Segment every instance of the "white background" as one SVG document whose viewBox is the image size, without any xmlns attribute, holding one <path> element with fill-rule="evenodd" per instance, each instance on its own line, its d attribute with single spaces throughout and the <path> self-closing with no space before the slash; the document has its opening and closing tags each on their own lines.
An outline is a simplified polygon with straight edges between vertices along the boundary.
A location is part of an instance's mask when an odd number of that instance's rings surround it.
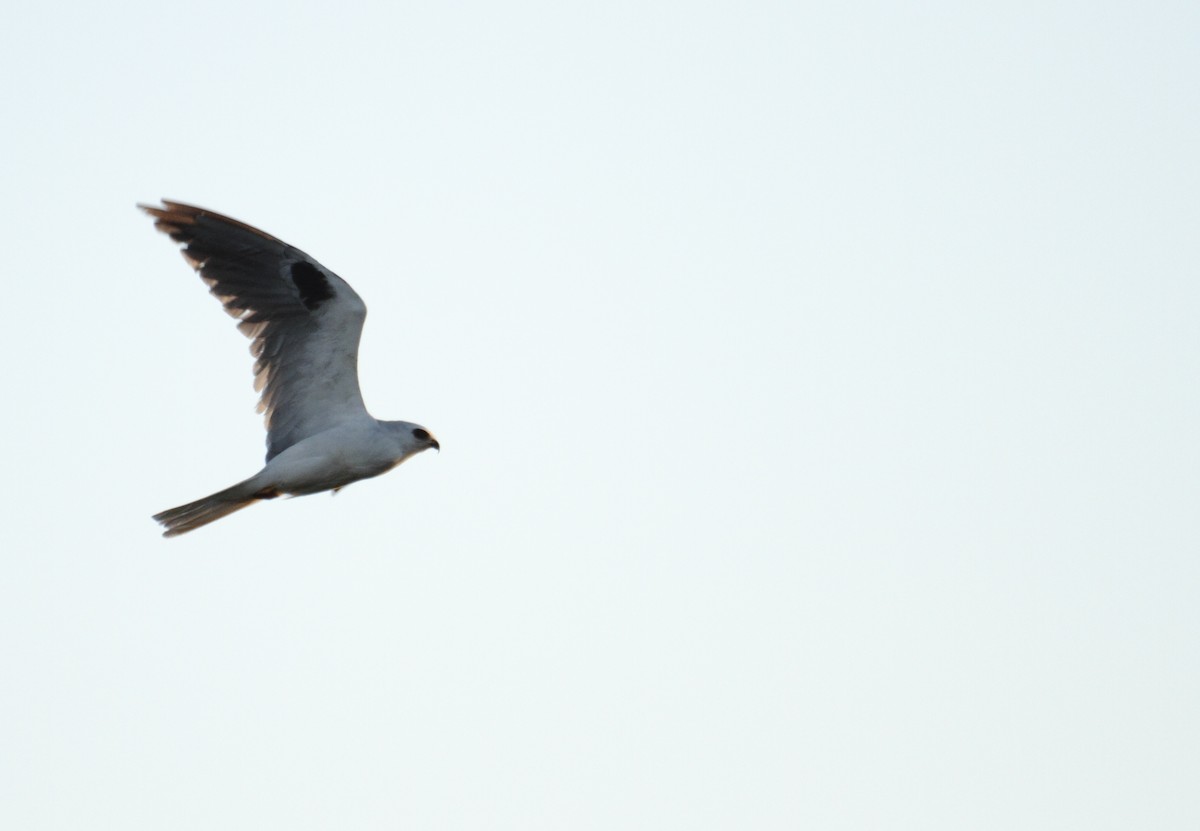
<svg viewBox="0 0 1200 831">
<path fill-rule="evenodd" d="M 1193 829 L 1200 826 L 1200 447 L 1198 225 L 1200 221 L 1200 13 L 1194 3 L 218 3 L 12 4 L 0 34 L 4 361 L 0 632 L 0 825 L 14 829 Z M 264 448 L 244 339 L 135 203 L 167 196 L 227 212 L 299 246 L 348 280 L 369 303 L 360 374 L 373 413 L 427 424 L 445 448 L 341 493 L 263 504 L 177 540 L 161 540 L 149 514 L 232 484 L 259 469 Z"/>
</svg>

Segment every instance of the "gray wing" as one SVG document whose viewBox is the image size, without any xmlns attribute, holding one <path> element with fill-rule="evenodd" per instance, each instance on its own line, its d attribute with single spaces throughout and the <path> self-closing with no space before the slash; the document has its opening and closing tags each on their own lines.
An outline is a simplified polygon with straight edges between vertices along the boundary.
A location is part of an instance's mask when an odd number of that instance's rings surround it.
<svg viewBox="0 0 1200 831">
<path fill-rule="evenodd" d="M 238 329 L 252 339 L 251 351 L 255 358 L 255 389 L 261 392 L 258 410 L 265 413 L 268 461 L 291 445 L 346 420 L 366 415 L 357 377 L 357 353 L 367 307 L 349 285 L 305 253 L 253 227 L 205 209 L 165 200 L 162 207 L 138 205 L 156 219 L 155 227 L 183 245 L 183 256 L 197 271 L 230 315 L 239 320 Z"/>
</svg>

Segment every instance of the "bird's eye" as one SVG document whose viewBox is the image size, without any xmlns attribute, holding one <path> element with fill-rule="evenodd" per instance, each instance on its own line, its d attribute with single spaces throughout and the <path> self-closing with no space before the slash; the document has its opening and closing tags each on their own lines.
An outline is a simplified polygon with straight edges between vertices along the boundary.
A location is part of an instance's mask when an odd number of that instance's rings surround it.
<svg viewBox="0 0 1200 831">
<path fill-rule="evenodd" d="M 429 432 L 422 428 L 415 428 L 412 432 L 413 436 L 420 440 L 425 441 L 429 440 L 430 436 Z"/>
</svg>

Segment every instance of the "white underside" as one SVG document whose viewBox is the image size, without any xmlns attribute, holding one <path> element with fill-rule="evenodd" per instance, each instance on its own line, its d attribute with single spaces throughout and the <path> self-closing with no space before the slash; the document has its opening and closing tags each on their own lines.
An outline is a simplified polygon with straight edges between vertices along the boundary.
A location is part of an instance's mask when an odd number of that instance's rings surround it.
<svg viewBox="0 0 1200 831">
<path fill-rule="evenodd" d="M 366 416 L 346 422 L 298 442 L 273 458 L 252 480 L 257 488 L 273 488 L 290 495 L 310 494 L 344 486 L 355 481 L 380 475 L 396 466 L 411 454 L 411 450 L 399 446 L 388 432 L 373 418 Z"/>
</svg>

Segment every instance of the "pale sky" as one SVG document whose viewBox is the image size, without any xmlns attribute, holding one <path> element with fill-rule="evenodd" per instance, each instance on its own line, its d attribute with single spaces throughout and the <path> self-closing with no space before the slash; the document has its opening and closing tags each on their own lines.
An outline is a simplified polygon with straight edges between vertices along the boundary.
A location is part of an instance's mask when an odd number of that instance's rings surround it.
<svg viewBox="0 0 1200 831">
<path fill-rule="evenodd" d="M 16 829 L 652 829 L 1194 829 L 1200 826 L 1200 328 L 1200 10 L 1192 3 L 217 3 L 21 4 L 0 31 L 4 251 L 3 568 L 0 598 L 0 827 Z M 149 515 L 218 490 L 258 471 L 265 451 L 246 342 L 135 201 L 193 201 L 251 223 L 303 249 L 351 283 L 370 306 L 359 369 L 372 413 L 428 425 L 444 448 L 342 492 L 259 505 L 177 540 L 162 540 Z"/>
</svg>

